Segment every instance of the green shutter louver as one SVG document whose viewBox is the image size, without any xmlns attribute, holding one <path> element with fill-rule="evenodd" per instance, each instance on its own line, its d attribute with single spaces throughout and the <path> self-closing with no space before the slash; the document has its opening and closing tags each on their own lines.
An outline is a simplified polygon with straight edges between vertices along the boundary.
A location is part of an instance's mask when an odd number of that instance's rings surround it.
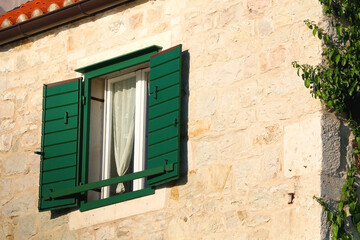
<svg viewBox="0 0 360 240">
<path fill-rule="evenodd" d="M 78 162 L 79 134 L 79 124 L 81 109 L 80 101 L 81 93 L 81 79 L 75 79 L 46 85 L 44 85 L 43 94 L 42 136 L 41 151 L 39 198 L 39 210 L 42 211 L 75 206 L 79 203 L 75 196 L 68 196 L 57 199 L 45 199 L 44 196 L 54 191 L 75 187 L 78 183 L 79 176 L 78 171 L 79 166 Z"/>
<path fill-rule="evenodd" d="M 181 92 L 181 56 L 182 46 L 179 45 L 170 49 L 158 53 L 150 57 L 150 91 L 148 117 L 148 148 L 147 152 L 148 160 L 148 169 L 154 168 L 168 164 L 174 164 L 173 170 L 157 175 L 148 177 L 147 184 L 152 187 L 175 179 L 179 178 L 180 154 L 180 114 Z"/>
</svg>

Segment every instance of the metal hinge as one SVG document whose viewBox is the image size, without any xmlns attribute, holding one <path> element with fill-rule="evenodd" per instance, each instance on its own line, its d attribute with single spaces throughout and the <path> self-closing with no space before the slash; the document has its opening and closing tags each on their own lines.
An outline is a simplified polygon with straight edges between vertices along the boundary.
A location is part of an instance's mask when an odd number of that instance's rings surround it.
<svg viewBox="0 0 360 240">
<path fill-rule="evenodd" d="M 44 152 L 40 151 L 36 151 L 33 153 L 39 155 L 43 156 L 44 154 Z"/>
</svg>

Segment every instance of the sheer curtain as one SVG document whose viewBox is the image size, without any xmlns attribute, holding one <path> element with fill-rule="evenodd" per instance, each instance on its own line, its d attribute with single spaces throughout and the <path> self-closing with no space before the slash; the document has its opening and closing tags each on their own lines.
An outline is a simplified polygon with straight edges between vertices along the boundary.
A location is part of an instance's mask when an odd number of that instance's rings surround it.
<svg viewBox="0 0 360 240">
<path fill-rule="evenodd" d="M 115 160 L 117 172 L 119 176 L 123 176 L 129 168 L 131 162 L 133 150 L 134 138 L 134 126 L 135 122 L 134 118 L 135 110 L 135 100 L 136 78 L 135 77 L 120 81 L 113 84 L 113 106 L 112 113 L 114 149 Z M 125 188 L 123 183 L 119 183 L 116 189 L 116 193 L 121 193 L 125 192 Z"/>
</svg>

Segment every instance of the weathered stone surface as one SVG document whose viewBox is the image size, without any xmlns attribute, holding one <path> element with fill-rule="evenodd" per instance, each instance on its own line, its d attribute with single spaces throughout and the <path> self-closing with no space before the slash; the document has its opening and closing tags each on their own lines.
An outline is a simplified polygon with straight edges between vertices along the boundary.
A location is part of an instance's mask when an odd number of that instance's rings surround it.
<svg viewBox="0 0 360 240">
<path fill-rule="evenodd" d="M 321 116 L 313 116 L 300 121 L 302 122 L 295 123 L 285 127 L 284 132 L 284 175 L 289 178 L 295 176 L 299 176 L 313 172 L 318 172 L 321 170 L 322 156 L 322 143 L 321 134 L 322 130 L 321 125 Z"/>
<path fill-rule="evenodd" d="M 229 177 L 229 175 L 231 171 L 231 166 L 221 165 L 215 165 L 210 167 L 209 168 L 210 178 L 210 182 L 209 180 L 211 190 L 219 192 L 222 192 L 225 187 L 226 184 Z"/>
<path fill-rule="evenodd" d="M 281 151 L 277 149 L 270 149 L 272 150 L 267 150 L 264 156 L 264 168 L 263 166 L 264 172 L 264 179 L 270 179 L 275 178 L 278 176 L 279 176 L 281 168 L 280 169 L 281 164 L 280 160 L 281 156 Z"/>
<path fill-rule="evenodd" d="M 51 219 L 50 212 L 44 212 L 46 213 L 42 213 L 40 217 L 40 230 L 41 232 L 45 232 L 61 226 L 67 223 L 68 221 L 67 216 L 61 216 Z"/>
<path fill-rule="evenodd" d="M 15 124 L 14 120 L 12 119 L 3 119 L 0 123 L 0 133 L 4 131 L 6 131 L 14 128 Z"/>
<path fill-rule="evenodd" d="M 273 22 L 271 18 L 263 18 L 259 20 L 258 21 L 258 30 L 260 35 L 265 36 L 270 34 L 274 31 Z"/>
<path fill-rule="evenodd" d="M 0 152 L 6 152 L 10 150 L 12 142 L 12 135 L 6 135 L 4 134 L 0 136 Z"/>
<path fill-rule="evenodd" d="M 6 88 L 6 78 L 4 77 L 0 77 L 0 93 L 4 91 Z"/>
<path fill-rule="evenodd" d="M 3 160 L 3 164 L 5 172 L 6 175 L 10 175 L 24 172 L 26 164 L 26 155 L 24 152 L 23 154 L 19 154 L 11 155 L 7 157 Z"/>
<path fill-rule="evenodd" d="M 254 190 L 249 193 L 249 204 L 250 202 L 249 209 L 252 210 L 256 210 L 275 209 L 279 209 L 287 205 L 288 201 L 288 186 L 286 185 L 279 185 L 281 186 L 277 186 L 269 188 L 264 188 L 252 189 Z"/>
<path fill-rule="evenodd" d="M 178 240 L 187 239 L 191 236 L 188 236 L 188 228 L 182 221 L 178 221 L 174 219 L 172 220 L 171 220 L 169 224 L 168 229 L 167 235 L 169 240 Z"/>
<path fill-rule="evenodd" d="M 250 227 L 263 226 L 271 220 L 272 219 L 268 216 L 258 215 L 253 216 L 251 219 L 249 219 L 247 220 L 246 225 Z"/>
<path fill-rule="evenodd" d="M 341 148 L 340 125 L 340 121 L 332 115 L 328 114 L 329 115 L 323 115 L 321 121 L 322 129 L 321 133 L 322 143 L 322 149 L 323 153 L 322 158 L 322 167 L 321 171 L 326 174 L 333 174 L 337 171 L 340 166 L 340 160 L 342 152 Z M 347 161 L 346 160 L 346 156 L 343 156 L 343 160 Z"/>
<path fill-rule="evenodd" d="M 217 159 L 217 146 L 216 142 L 207 142 L 203 141 L 205 142 L 200 142 L 196 147 L 196 157 L 197 165 L 209 164 Z"/>
<path fill-rule="evenodd" d="M 26 175 L 24 176 L 20 176 L 16 178 L 17 179 L 13 181 L 13 189 L 16 189 L 17 192 L 21 192 L 26 191 L 30 189 L 37 190 L 39 182 L 39 176 L 37 175 Z"/>
<path fill-rule="evenodd" d="M 11 186 L 11 181 L 10 179 L 6 179 L 4 180 L 0 180 L 0 204 L 3 205 L 7 203 L 12 197 L 11 192 L 12 187 Z"/>
<path fill-rule="evenodd" d="M 13 239 L 13 233 L 14 229 L 13 225 L 9 222 L 2 221 L 1 225 L 0 226 L 0 240 L 6 240 Z"/>
<path fill-rule="evenodd" d="M 49 239 L 58 240 L 77 240 L 78 238 L 77 234 L 74 232 L 72 232 L 67 229 L 59 229 L 57 230 L 51 234 Z"/>
<path fill-rule="evenodd" d="M 29 195 L 24 195 L 17 199 L 13 200 L 10 202 L 3 208 L 2 213 L 6 216 L 10 217 L 17 216 L 21 215 L 34 208 L 35 206 L 35 198 L 33 194 Z"/>
<path fill-rule="evenodd" d="M 271 5 L 271 0 L 248 0 L 247 2 L 247 6 L 250 12 L 261 12 L 265 10 L 265 9 Z"/>
<path fill-rule="evenodd" d="M 35 213 L 20 218 L 15 230 L 15 239 L 20 239 L 18 240 L 24 239 L 28 239 L 37 233 L 37 229 L 36 222 L 37 214 Z"/>
<path fill-rule="evenodd" d="M 113 227 L 105 226 L 104 227 L 100 227 L 100 228 L 96 230 L 96 240 L 109 240 L 114 239 L 115 235 L 115 229 Z"/>
<path fill-rule="evenodd" d="M 85 232 L 80 235 L 80 240 L 95 240 L 95 236 L 94 236 L 88 232 Z"/>
<path fill-rule="evenodd" d="M 261 182 L 262 178 L 261 169 L 261 157 L 255 157 L 251 158 L 242 160 L 235 164 L 235 170 L 236 188 L 239 189 L 247 189 L 248 187 L 252 187 L 257 185 Z"/>
<path fill-rule="evenodd" d="M 0 47 L 0 111 L 0 160 L 0 195 L 1 217 L 0 238 L 20 238 L 18 231 L 21 227 L 28 238 L 36 240 L 155 239 L 250 240 L 258 239 L 275 240 L 308 240 L 325 239 L 321 233 L 326 228 L 320 206 L 311 198 L 315 195 L 337 199 L 334 189 L 339 189 L 342 175 L 349 149 L 338 144 L 347 142 L 345 133 L 338 134 L 339 123 L 330 118 L 323 118 L 321 104 L 313 99 L 290 64 L 295 60 L 304 63 L 317 64 L 321 62 L 321 41 L 315 38 L 303 23 L 304 18 L 324 24 L 322 8 L 318 1 L 264 0 L 209 0 L 189 1 L 169 0 L 131 2 L 18 42 Z M 183 45 L 183 70 L 182 113 L 181 152 L 181 179 L 158 188 L 155 194 L 84 212 L 73 210 L 51 220 L 49 212 L 39 213 L 36 206 L 40 157 L 32 152 L 40 150 L 43 85 L 80 76 L 75 69 L 116 57 L 155 44 L 165 49 L 179 44 Z M 35 236 L 33 225 L 26 225 L 25 218 L 36 214 Z M 295 193 L 293 204 L 288 204 L 288 193 Z"/>
</svg>

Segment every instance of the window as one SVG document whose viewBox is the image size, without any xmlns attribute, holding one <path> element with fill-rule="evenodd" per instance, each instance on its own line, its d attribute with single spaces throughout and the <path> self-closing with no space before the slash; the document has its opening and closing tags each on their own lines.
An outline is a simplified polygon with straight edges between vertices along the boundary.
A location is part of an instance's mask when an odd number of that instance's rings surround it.
<svg viewBox="0 0 360 240">
<path fill-rule="evenodd" d="M 75 70 L 84 74 L 84 78 L 69 80 L 44 86 L 41 158 L 41 166 L 39 196 L 39 210 L 42 211 L 77 206 L 83 211 L 155 193 L 154 188 L 158 185 L 179 178 L 180 109 L 181 45 L 168 50 L 159 52 L 160 47 L 153 46 L 82 68 Z"/>
<path fill-rule="evenodd" d="M 90 122 L 90 128 L 89 167 L 88 182 L 94 182 L 107 179 L 118 176 L 122 176 L 128 173 L 137 172 L 145 170 L 145 163 L 146 109 L 149 68 L 143 69 L 144 66 L 133 66 L 139 70 L 129 72 L 128 68 L 126 73 L 120 72 L 118 76 L 109 76 L 105 75 L 92 79 Z M 93 190 L 88 192 L 88 200 L 95 200 L 107 198 L 116 194 L 143 189 L 145 183 L 143 178 L 129 182 L 116 184 Z"/>
</svg>

